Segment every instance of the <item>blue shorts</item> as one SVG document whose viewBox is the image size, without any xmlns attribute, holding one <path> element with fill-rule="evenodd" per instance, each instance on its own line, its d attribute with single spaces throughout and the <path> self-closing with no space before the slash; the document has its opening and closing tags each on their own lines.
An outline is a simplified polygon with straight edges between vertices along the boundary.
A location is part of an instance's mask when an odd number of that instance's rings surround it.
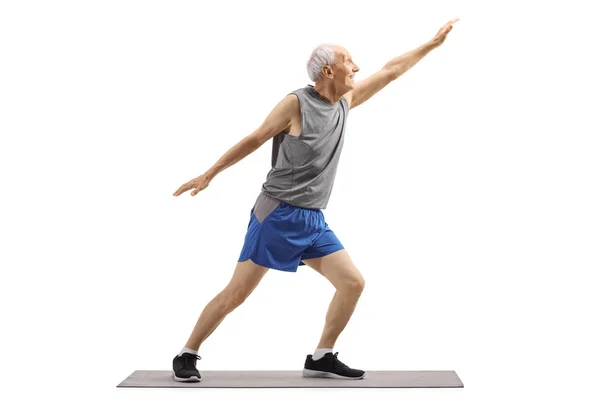
<svg viewBox="0 0 600 400">
<path fill-rule="evenodd" d="M 250 220 L 243 247 L 238 261 L 244 261 L 248 259 L 261 266 L 288 272 L 296 272 L 299 265 L 306 265 L 302 260 L 321 257 L 340 250 L 344 248 L 332 230 L 328 226 L 320 209 L 313 209 L 298 207 L 271 197 L 261 193 L 250 213 Z"/>
</svg>

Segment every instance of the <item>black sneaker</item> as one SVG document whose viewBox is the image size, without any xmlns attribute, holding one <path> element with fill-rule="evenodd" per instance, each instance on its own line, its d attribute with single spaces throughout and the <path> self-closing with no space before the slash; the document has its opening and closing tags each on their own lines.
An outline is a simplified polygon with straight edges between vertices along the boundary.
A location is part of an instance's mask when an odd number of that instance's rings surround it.
<svg viewBox="0 0 600 400">
<path fill-rule="evenodd" d="M 334 354 L 330 352 L 327 353 L 321 358 L 316 361 L 312 359 L 312 355 L 307 355 L 306 361 L 303 371 L 303 376 L 311 378 L 326 378 L 349 379 L 362 379 L 365 375 L 365 371 L 350 368 L 337 359 L 338 351 Z"/>
<path fill-rule="evenodd" d="M 176 356 L 173 360 L 173 376 L 174 380 L 181 382 L 201 382 L 201 376 L 199 372 L 196 367 L 196 361 L 201 359 L 201 357 L 197 355 L 190 353 L 184 353 L 180 356 Z"/>
</svg>

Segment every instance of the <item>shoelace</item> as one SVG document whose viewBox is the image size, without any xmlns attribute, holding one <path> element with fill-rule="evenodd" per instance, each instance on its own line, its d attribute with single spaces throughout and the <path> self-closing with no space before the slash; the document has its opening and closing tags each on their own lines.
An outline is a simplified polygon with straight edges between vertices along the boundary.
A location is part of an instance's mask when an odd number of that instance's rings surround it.
<svg viewBox="0 0 600 400">
<path fill-rule="evenodd" d="M 187 368 L 196 368 L 195 364 L 196 360 L 201 360 L 201 357 L 198 355 L 196 355 L 188 353 L 188 355 L 183 356 L 184 366 Z"/>
<path fill-rule="evenodd" d="M 342 366 L 346 368 L 350 368 L 348 366 L 339 360 L 337 356 L 338 356 L 339 352 L 336 352 L 333 356 L 334 363 L 338 366 Z"/>
</svg>

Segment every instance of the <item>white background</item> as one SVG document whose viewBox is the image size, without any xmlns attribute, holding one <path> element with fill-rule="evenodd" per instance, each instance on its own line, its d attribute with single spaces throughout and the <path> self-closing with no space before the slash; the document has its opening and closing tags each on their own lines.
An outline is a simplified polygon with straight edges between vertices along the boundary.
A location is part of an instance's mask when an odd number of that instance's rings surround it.
<svg viewBox="0 0 600 400">
<path fill-rule="evenodd" d="M 288 2 L 106 1 L 4 1 L 0 7 L 0 112 L 2 357 L 2 391 L 12 392 L 12 398 L 54 395 L 64 398 L 183 398 L 240 396 L 272 399 L 334 396 L 425 399 L 540 398 L 551 394 L 590 399 L 599 393 L 598 282 L 593 276 L 600 263 L 600 242 L 598 29 L 589 2 L 475 1 L 314 1 Z M 304 65 L 314 46 L 327 41 L 346 46 L 361 69 L 356 80 L 364 79 L 393 58 L 426 42 L 452 17 L 461 18 L 444 43 L 403 76 L 349 114 L 344 151 L 325 217 L 366 279 L 366 288 L 352 318 L 336 344 L 340 359 L 351 366 L 368 370 L 455 370 L 466 385 L 464 389 L 364 390 L 235 390 L 115 389 L 135 369 L 170 369 L 173 356 L 180 351 L 205 304 L 228 283 L 243 243 L 251 208 L 270 168 L 271 142 L 217 176 L 199 196 L 171 196 L 180 185 L 206 171 L 227 149 L 252 132 L 286 94 L 310 83 Z M 315 350 L 334 288 L 305 265 L 295 274 L 269 271 L 252 296 L 223 322 L 200 350 L 199 369 L 301 369 L 306 355 Z"/>
</svg>

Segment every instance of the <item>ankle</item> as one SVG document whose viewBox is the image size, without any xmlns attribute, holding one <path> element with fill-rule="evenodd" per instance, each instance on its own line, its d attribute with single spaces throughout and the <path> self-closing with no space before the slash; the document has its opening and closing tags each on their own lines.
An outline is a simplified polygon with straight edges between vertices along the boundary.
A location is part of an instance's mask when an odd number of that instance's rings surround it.
<svg viewBox="0 0 600 400">
<path fill-rule="evenodd" d="M 180 356 L 184 353 L 189 353 L 197 355 L 198 353 L 198 349 L 191 348 L 186 346 L 186 347 L 183 348 L 178 355 L 179 356 Z"/>
<path fill-rule="evenodd" d="M 315 352 L 312 357 L 314 361 L 321 359 L 325 354 L 334 352 L 332 347 L 320 347 L 316 349 Z"/>
</svg>

